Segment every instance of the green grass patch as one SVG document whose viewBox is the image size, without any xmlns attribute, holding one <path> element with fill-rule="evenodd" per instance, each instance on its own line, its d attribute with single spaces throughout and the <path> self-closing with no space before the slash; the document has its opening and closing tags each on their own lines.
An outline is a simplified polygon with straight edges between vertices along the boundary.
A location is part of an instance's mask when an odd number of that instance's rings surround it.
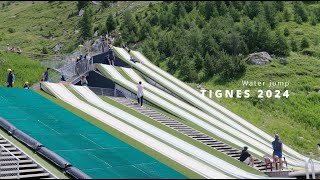
<svg viewBox="0 0 320 180">
<path fill-rule="evenodd" d="M 15 82 L 12 87 L 15 87 L 22 88 L 25 82 L 28 81 L 30 86 L 35 83 L 40 81 L 42 74 L 45 70 L 45 67 L 41 67 L 40 62 L 36 61 L 19 54 L 13 53 L 0 52 L 0 75 L 2 78 L 0 85 L 1 86 L 6 86 L 6 79 L 7 69 L 12 69 L 12 71 L 15 76 Z"/>
<path fill-rule="evenodd" d="M 302 55 L 296 53 L 292 53 L 288 58 L 289 64 L 283 65 L 276 59 L 268 65 L 262 66 L 248 66 L 247 71 L 244 77 L 228 82 L 216 82 L 214 76 L 211 80 L 200 85 L 206 89 L 214 91 L 219 90 L 234 90 L 238 89 L 243 90 L 247 89 L 251 91 L 251 98 L 246 99 L 244 98 L 239 99 L 233 98 L 229 99 L 225 98 L 220 99 L 213 97 L 213 100 L 226 107 L 232 111 L 267 133 L 272 135 L 278 133 L 281 137 L 284 143 L 301 153 L 312 158 L 319 158 L 320 155 L 316 146 L 320 137 L 320 113 L 319 109 L 320 101 L 320 94 L 314 91 L 319 88 L 320 76 L 318 68 L 320 67 L 320 60 L 314 57 Z M 259 89 L 273 91 L 277 89 L 283 92 L 288 89 L 289 91 L 289 98 L 281 97 L 280 99 L 270 98 L 258 99 L 256 91 Z M 265 82 L 267 85 L 260 87 L 251 87 L 242 85 L 242 80 L 251 81 L 258 81 Z M 279 86 L 269 87 L 269 81 L 276 82 L 290 82 L 288 87 Z M 192 84 L 192 87 L 196 88 L 197 84 Z"/>
</svg>

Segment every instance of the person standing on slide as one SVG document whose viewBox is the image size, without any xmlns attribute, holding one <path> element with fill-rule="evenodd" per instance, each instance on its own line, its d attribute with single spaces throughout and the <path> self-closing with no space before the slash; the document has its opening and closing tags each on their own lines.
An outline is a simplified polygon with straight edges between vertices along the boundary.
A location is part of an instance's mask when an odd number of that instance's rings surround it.
<svg viewBox="0 0 320 180">
<path fill-rule="evenodd" d="M 142 107 L 143 101 L 143 97 L 144 93 L 143 95 L 143 90 L 144 86 L 143 88 L 142 84 L 140 80 L 139 83 L 137 86 L 137 95 L 138 105 L 139 103 Z"/>
</svg>

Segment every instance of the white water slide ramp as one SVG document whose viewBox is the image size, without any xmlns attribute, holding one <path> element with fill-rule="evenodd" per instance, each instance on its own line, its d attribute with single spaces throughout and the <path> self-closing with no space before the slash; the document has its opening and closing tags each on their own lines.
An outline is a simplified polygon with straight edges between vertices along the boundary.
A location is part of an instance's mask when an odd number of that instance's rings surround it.
<svg viewBox="0 0 320 180">
<path fill-rule="evenodd" d="M 141 54 L 135 51 L 131 51 L 143 62 L 143 65 L 139 63 L 133 63 L 129 60 L 130 56 L 124 49 L 115 47 L 115 50 L 120 53 L 123 58 L 145 74 L 146 74 L 150 77 L 166 87 L 170 87 L 169 89 L 173 91 L 178 94 L 185 99 L 189 100 L 189 102 L 197 103 L 197 106 L 202 107 L 208 112 L 215 115 L 219 114 L 219 119 L 229 125 L 229 131 L 231 127 L 235 128 L 239 131 L 246 134 L 252 138 L 245 138 L 241 137 L 239 138 L 246 140 L 250 145 L 253 137 L 256 141 L 253 146 L 259 147 L 260 150 L 266 150 L 263 146 L 267 146 L 267 150 L 267 154 L 272 154 L 272 150 L 271 143 L 261 139 L 262 138 L 254 134 L 249 130 L 240 125 L 236 122 L 225 116 L 221 113 L 198 99 L 199 97 L 202 98 L 202 95 L 198 92 L 199 96 L 194 97 L 192 94 L 190 94 L 178 86 L 149 69 L 146 65 L 151 63 L 144 58 L 142 61 L 141 58 Z M 303 156 L 297 153 L 291 149 L 287 147 L 284 148 L 290 152 L 292 151 L 295 153 L 288 153 L 286 150 L 284 154 L 287 157 L 289 164 L 296 166 L 304 166 Z M 259 128 L 256 132 L 262 132 Z M 171 80 L 175 77 L 171 76 Z M 234 133 L 233 131 L 228 132 Z M 211 122 L 212 124 L 216 122 Z M 140 54 L 140 56 L 136 55 Z M 267 135 L 270 137 L 272 136 Z"/>
<path fill-rule="evenodd" d="M 239 130 L 239 124 L 238 126 L 234 125 L 238 123 L 224 116 L 223 120 L 226 120 L 230 123 L 226 124 L 222 123 L 215 124 L 217 121 L 212 122 L 212 120 L 215 118 L 205 119 L 206 121 L 210 120 L 212 125 L 216 125 L 225 130 L 237 136 L 238 138 L 246 141 L 254 147 L 258 148 L 261 152 L 265 152 L 263 154 L 259 153 L 257 153 L 257 150 L 250 148 L 252 152 L 262 157 L 265 154 L 272 154 L 273 150 L 269 141 L 269 143 L 255 135 L 249 130 L 240 126 L 241 127 L 241 133 Z M 148 76 L 159 81 L 160 78 L 161 83 L 164 82 L 177 92 L 184 94 L 184 93 L 188 95 L 187 97 L 181 96 L 185 98 L 192 97 L 192 102 L 195 101 L 202 105 L 203 103 L 188 93 L 169 81 L 151 70 L 145 66 L 139 63 L 134 63 L 130 61 L 129 60 L 130 56 L 124 49 L 120 48 L 114 47 L 117 52 L 120 53 L 123 58 L 128 62 L 144 73 L 148 74 Z M 293 156 L 290 154 L 283 153 L 286 157 L 289 164 L 295 166 L 304 166 L 304 161 L 299 159 L 298 160 L 296 156 Z M 216 111 L 213 108 L 209 107 L 212 111 Z M 233 143 L 238 145 L 238 144 L 233 142 Z M 206 107 L 208 107 L 207 104 Z M 230 126 L 227 125 L 232 125 Z M 205 128 L 207 127 L 202 127 Z"/>
<path fill-rule="evenodd" d="M 134 126 L 144 130 L 162 140 L 167 143 L 168 143 L 172 146 L 174 146 L 180 150 L 193 156 L 207 163 L 220 170 L 237 178 L 265 178 L 264 176 L 254 175 L 256 174 L 249 173 L 233 165 L 210 154 L 172 135 L 130 114 L 122 110 L 107 103 L 100 98 L 95 94 L 87 87 L 78 86 L 70 85 L 74 90 L 89 102 L 102 109 L 125 121 Z"/>
<path fill-rule="evenodd" d="M 271 148 L 271 143 L 274 139 L 273 137 L 266 133 L 261 130 L 242 118 L 215 102 L 211 99 L 203 95 L 183 82 L 176 78 L 170 74 L 164 71 L 160 68 L 151 63 L 147 58 L 137 51 L 131 51 L 133 55 L 139 59 L 144 65 L 148 67 L 157 74 L 154 78 L 161 77 L 161 76 L 167 78 L 165 79 L 160 78 L 159 80 L 162 84 L 171 85 L 175 90 L 180 92 L 182 90 L 184 96 L 191 97 L 192 101 L 195 98 L 201 101 L 207 103 L 204 105 L 200 102 L 201 107 L 206 107 L 205 110 L 218 117 L 223 119 L 223 121 L 236 128 L 239 128 L 238 123 L 240 123 L 245 129 L 243 130 L 250 133 L 251 131 L 259 135 L 266 140 Z M 306 157 L 300 154 L 284 144 L 284 151 L 293 156 L 300 159 L 305 159 Z M 213 108 L 208 108 L 206 105 L 210 105 Z M 257 136 L 251 136 L 255 138 Z M 229 116 L 232 120 L 228 118 Z M 227 115 L 228 117 L 224 116 Z M 259 140 L 260 138 L 256 139 Z"/>
<path fill-rule="evenodd" d="M 244 145 L 248 145 L 250 149 L 250 151 L 262 157 L 265 153 L 272 151 L 271 149 L 266 146 L 264 146 L 259 143 L 254 143 L 254 141 L 252 146 L 251 147 L 248 143 L 244 143 L 238 139 L 213 126 L 213 125 L 206 122 L 201 119 L 196 117 L 188 112 L 182 109 L 182 108 L 171 103 L 151 92 L 146 89 L 144 91 L 144 98 L 154 103 L 159 105 L 166 110 L 173 113 L 178 115 L 190 121 L 207 130 L 213 134 L 223 139 L 239 146 L 239 147 L 243 147 Z M 128 80 L 123 77 L 113 66 L 101 64 L 100 66 L 116 81 L 126 88 L 134 92 L 136 91 L 136 84 L 135 84 Z M 258 145 L 262 146 L 261 150 L 257 150 L 256 145 Z M 251 139 L 250 137 L 246 136 L 246 140 Z M 239 136 L 244 135 L 242 134 L 240 135 L 241 132 L 239 132 Z M 237 132 L 236 129 L 233 133 Z"/>
<path fill-rule="evenodd" d="M 69 104 L 74 107 L 90 115 L 104 123 L 108 125 L 122 133 L 134 139 L 156 151 L 173 160 L 191 170 L 206 178 L 215 179 L 228 179 L 232 177 L 227 175 L 226 175 L 207 165 L 177 150 L 142 132 L 135 128 L 134 128 L 104 112 L 84 102 L 79 99 L 67 89 L 64 85 L 60 84 L 44 82 L 43 85 L 52 93 L 58 98 Z"/>
</svg>

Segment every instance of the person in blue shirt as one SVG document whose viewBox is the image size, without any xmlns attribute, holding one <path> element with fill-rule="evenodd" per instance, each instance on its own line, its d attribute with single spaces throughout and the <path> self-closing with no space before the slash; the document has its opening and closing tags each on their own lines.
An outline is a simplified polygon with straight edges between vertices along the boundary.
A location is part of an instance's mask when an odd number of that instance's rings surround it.
<svg viewBox="0 0 320 180">
<path fill-rule="evenodd" d="M 115 58 L 114 53 L 111 47 L 110 46 L 107 54 L 109 55 L 107 55 L 109 63 L 109 65 L 113 65 L 114 67 L 114 62 Z"/>
<path fill-rule="evenodd" d="M 275 140 L 272 142 L 273 150 L 274 150 L 273 153 L 273 158 L 274 162 L 279 162 L 280 164 L 280 169 L 282 169 L 282 156 L 283 146 L 282 142 L 279 137 L 280 136 L 276 134 L 275 136 Z"/>
<path fill-rule="evenodd" d="M 66 80 L 63 72 L 61 72 L 61 79 L 59 80 L 63 81 L 67 81 Z"/>
<path fill-rule="evenodd" d="M 8 69 L 8 72 L 6 80 L 7 86 L 7 87 L 11 87 L 12 89 L 15 79 L 15 78 L 14 74 L 13 74 L 11 69 Z"/>
</svg>

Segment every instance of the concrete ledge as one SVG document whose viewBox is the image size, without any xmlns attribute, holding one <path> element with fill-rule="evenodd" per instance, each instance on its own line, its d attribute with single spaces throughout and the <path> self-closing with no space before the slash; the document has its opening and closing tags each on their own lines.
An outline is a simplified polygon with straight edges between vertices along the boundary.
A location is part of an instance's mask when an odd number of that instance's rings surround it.
<svg viewBox="0 0 320 180">
<path fill-rule="evenodd" d="M 279 171 L 280 170 L 276 170 L 272 171 L 265 171 L 264 173 L 270 177 L 289 177 L 289 173 L 292 171 L 285 170 Z"/>
</svg>

